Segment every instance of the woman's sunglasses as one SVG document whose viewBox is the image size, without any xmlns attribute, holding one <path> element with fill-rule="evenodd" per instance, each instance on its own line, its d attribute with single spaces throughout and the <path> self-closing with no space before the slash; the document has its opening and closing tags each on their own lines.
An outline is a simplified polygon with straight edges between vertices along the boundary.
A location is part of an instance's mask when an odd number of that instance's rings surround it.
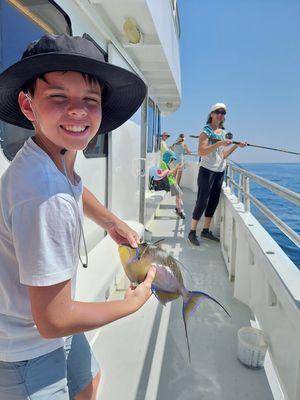
<svg viewBox="0 0 300 400">
<path fill-rule="evenodd" d="M 221 114 L 222 115 L 226 115 L 226 111 L 224 110 L 217 110 L 213 112 L 217 115 Z"/>
</svg>

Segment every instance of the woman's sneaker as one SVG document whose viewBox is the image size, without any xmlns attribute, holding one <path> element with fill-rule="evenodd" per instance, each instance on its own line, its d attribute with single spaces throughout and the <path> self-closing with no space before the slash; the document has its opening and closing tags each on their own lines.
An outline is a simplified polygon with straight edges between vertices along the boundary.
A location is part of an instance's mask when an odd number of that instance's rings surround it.
<svg viewBox="0 0 300 400">
<path fill-rule="evenodd" d="M 189 241 L 194 245 L 196 246 L 200 246 L 200 243 L 198 239 L 195 231 L 191 231 L 188 236 Z"/>
<path fill-rule="evenodd" d="M 208 230 L 204 230 L 204 228 L 201 233 L 201 237 L 205 238 L 218 242 L 220 241 L 220 239 L 214 235 L 213 234 L 212 232 L 207 229 Z"/>
</svg>

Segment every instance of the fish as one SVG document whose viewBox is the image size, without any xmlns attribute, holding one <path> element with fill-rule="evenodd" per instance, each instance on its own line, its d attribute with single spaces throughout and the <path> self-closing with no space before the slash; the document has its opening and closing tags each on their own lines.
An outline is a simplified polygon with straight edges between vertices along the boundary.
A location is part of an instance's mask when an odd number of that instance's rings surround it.
<svg viewBox="0 0 300 400">
<path fill-rule="evenodd" d="M 204 299 L 208 299 L 213 301 L 221 307 L 230 318 L 230 314 L 220 302 L 205 292 L 199 291 L 191 291 L 186 288 L 182 276 L 181 269 L 185 269 L 184 265 L 165 251 L 161 246 L 163 239 L 152 243 L 145 242 L 138 244 L 138 248 L 133 248 L 127 244 L 123 244 L 119 245 L 118 250 L 121 263 L 128 278 L 133 283 L 138 284 L 144 281 L 148 271 L 152 265 L 156 267 L 156 273 L 151 288 L 154 295 L 161 304 L 165 305 L 169 302 L 177 299 L 181 296 L 183 300 L 182 314 L 183 318 L 189 361 L 191 364 L 191 355 L 187 327 L 187 322 Z"/>
</svg>

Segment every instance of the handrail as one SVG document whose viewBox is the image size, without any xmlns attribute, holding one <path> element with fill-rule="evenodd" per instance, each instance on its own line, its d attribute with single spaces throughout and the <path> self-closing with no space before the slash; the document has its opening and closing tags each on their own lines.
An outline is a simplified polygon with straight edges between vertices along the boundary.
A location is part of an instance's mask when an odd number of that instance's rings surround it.
<svg viewBox="0 0 300 400">
<path fill-rule="evenodd" d="M 300 236 L 291 228 L 257 199 L 249 192 L 249 180 L 252 179 L 252 180 L 283 198 L 284 198 L 300 207 L 300 194 L 294 192 L 279 185 L 269 181 L 241 168 L 233 166 L 230 162 L 227 167 L 226 172 L 226 186 L 231 187 L 230 185 L 232 185 L 238 189 L 238 199 L 245 205 L 245 211 L 250 211 L 250 201 L 274 224 L 279 228 L 281 232 L 285 234 L 296 246 L 300 247 Z M 234 179 L 234 172 L 240 174 L 238 184 Z"/>
<path fill-rule="evenodd" d="M 243 173 L 243 175 L 249 177 L 262 186 L 268 189 L 289 201 L 292 202 L 298 206 L 300 206 L 300 194 L 297 193 L 283 187 L 275 183 L 269 181 L 250 172 L 241 168 L 233 166 L 234 165 L 230 164 L 231 168 L 231 170 L 236 172 Z"/>
</svg>

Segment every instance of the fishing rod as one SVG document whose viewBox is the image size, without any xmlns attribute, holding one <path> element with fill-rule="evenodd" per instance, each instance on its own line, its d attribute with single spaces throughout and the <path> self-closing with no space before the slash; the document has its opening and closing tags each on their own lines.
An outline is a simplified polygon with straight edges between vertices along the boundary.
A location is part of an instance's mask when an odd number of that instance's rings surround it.
<svg viewBox="0 0 300 400">
<path fill-rule="evenodd" d="M 300 156 L 300 153 L 286 150 L 285 149 L 281 149 L 270 147 L 258 145 L 247 143 L 246 145 L 248 146 L 265 149 L 282 152 L 291 154 L 298 155 Z M 225 138 L 230 140 L 233 138 L 233 134 L 231 132 L 227 132 L 225 136 Z M 217 142 L 223 140 L 221 139 L 211 139 L 212 142 Z M 236 141 L 232 141 L 232 144 L 236 144 L 238 145 L 242 142 Z M 199 138 L 199 135 L 190 135 L 190 137 L 195 138 Z"/>
</svg>

